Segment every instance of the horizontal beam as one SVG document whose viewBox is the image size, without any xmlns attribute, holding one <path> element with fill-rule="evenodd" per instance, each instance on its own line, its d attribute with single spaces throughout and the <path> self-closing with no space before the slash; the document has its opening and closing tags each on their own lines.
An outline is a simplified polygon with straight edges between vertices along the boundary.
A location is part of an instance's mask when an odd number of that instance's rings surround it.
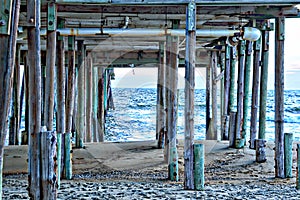
<svg viewBox="0 0 300 200">
<path fill-rule="evenodd" d="M 186 5 L 191 1 L 189 0 L 56 0 L 57 3 L 62 4 L 97 4 L 124 5 L 173 5 L 186 4 Z M 291 5 L 295 4 L 300 3 L 300 0 L 268 0 L 270 1 L 262 0 L 195 0 L 196 5 L 209 5 L 213 6 L 218 5 L 254 5 L 258 4 L 263 5 Z"/>
</svg>

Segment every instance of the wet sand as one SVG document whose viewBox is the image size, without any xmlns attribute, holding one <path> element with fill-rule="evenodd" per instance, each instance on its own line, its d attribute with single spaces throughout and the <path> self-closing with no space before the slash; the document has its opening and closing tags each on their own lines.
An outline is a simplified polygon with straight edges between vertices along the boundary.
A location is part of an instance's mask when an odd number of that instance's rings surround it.
<svg viewBox="0 0 300 200">
<path fill-rule="evenodd" d="M 74 175 L 72 181 L 62 180 L 60 188 L 58 192 L 58 199 L 267 199 L 300 199 L 300 193 L 296 189 L 296 152 L 294 147 L 294 153 L 293 178 L 287 179 L 280 179 L 274 178 L 274 159 L 273 142 L 268 142 L 266 151 L 267 159 L 266 163 L 255 163 L 255 151 L 247 147 L 239 150 L 228 148 L 228 142 L 205 141 L 205 187 L 204 191 L 189 191 L 183 190 L 183 143 L 181 140 L 178 147 L 179 155 L 179 172 L 180 178 L 179 182 L 172 182 L 167 180 L 167 165 L 164 161 L 162 149 L 156 149 L 154 141 L 147 141 L 145 142 L 111 143 L 95 144 L 87 144 L 85 149 L 74 149 L 73 160 L 73 171 Z M 6 147 L 5 155 L 3 189 L 3 199 L 28 199 L 27 189 L 27 147 L 23 146 L 19 147 Z"/>
</svg>

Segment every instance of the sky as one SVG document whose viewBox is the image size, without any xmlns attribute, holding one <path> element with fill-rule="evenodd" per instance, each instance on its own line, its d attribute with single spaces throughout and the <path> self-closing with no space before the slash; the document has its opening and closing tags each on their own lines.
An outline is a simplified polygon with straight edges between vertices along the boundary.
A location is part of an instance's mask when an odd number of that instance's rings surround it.
<svg viewBox="0 0 300 200">
<path fill-rule="evenodd" d="M 285 36 L 285 90 L 300 90 L 300 26 L 300 18 L 296 19 L 286 19 Z M 112 87 L 127 88 L 155 88 L 157 84 L 157 68 L 116 68 L 115 71 L 116 79 L 112 83 Z M 270 45 L 269 64 L 269 68 L 268 89 L 274 89 L 274 70 L 275 72 L 274 64 L 275 40 L 274 36 L 275 32 L 273 30 L 270 34 Z M 195 73 L 195 87 L 201 89 L 205 88 L 205 69 L 201 68 L 196 68 Z M 178 87 L 180 88 L 184 88 L 184 68 L 179 68 Z"/>
</svg>

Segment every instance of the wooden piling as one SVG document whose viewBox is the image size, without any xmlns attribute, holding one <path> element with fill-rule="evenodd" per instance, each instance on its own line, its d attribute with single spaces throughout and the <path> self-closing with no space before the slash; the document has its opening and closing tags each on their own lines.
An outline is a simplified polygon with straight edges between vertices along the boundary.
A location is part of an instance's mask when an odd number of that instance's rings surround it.
<svg viewBox="0 0 300 200">
<path fill-rule="evenodd" d="M 258 100 L 259 82 L 259 78 L 260 73 L 259 71 L 260 65 L 260 61 L 261 41 L 261 37 L 260 39 L 254 42 L 254 46 L 253 67 L 253 72 L 252 91 L 251 109 L 250 128 L 250 143 L 249 148 L 251 149 L 255 149 L 255 140 L 257 137 L 257 124 L 258 104 Z"/>
<path fill-rule="evenodd" d="M 266 144 L 266 140 L 262 139 L 257 139 L 255 140 L 256 156 L 256 162 L 261 163 L 265 162 L 267 160 L 266 157 L 266 148 L 265 150 Z"/>
<path fill-rule="evenodd" d="M 284 113 L 284 51 L 285 29 L 285 17 L 279 17 L 275 19 L 276 26 L 275 24 L 276 29 L 275 34 L 275 176 L 281 178 L 285 178 L 284 169 Z"/>
<path fill-rule="evenodd" d="M 42 198 L 41 193 L 41 183 L 40 142 L 41 120 L 41 79 L 41 63 L 40 40 L 40 13 L 41 15 L 40 6 L 41 1 L 37 0 L 27 0 L 27 21 L 29 24 L 27 31 L 28 37 L 28 57 L 29 77 L 29 106 L 29 157 L 28 179 L 29 185 L 29 197 L 33 199 L 38 199 Z"/>
<path fill-rule="evenodd" d="M 56 165 L 56 137 L 56 133 L 52 131 L 48 131 L 44 130 L 41 134 L 41 170 L 42 168 L 41 179 L 42 177 L 41 183 L 42 189 L 41 193 L 42 199 L 53 200 L 57 198 L 57 187 L 56 169 L 55 171 Z"/>
<path fill-rule="evenodd" d="M 0 38 L 0 44 L 1 48 L 0 49 L 0 80 L 1 84 L 0 89 L 0 94 L 1 98 L 0 103 L 0 108 L 1 112 L 0 119 L 0 199 L 2 199 L 2 177 L 3 165 L 4 149 L 6 136 L 6 132 L 8 124 L 7 121 L 9 113 L 9 108 L 11 97 L 12 91 L 11 91 L 13 76 L 13 69 L 15 58 L 16 47 L 17 37 L 17 33 L 19 18 L 20 4 L 20 0 L 14 1 L 6 1 L 2 1 L 2 8 L 1 13 L 5 13 L 4 10 L 7 10 L 11 13 L 2 15 L 3 19 L 7 25 L 1 27 Z"/>
<path fill-rule="evenodd" d="M 178 181 L 179 177 L 178 169 L 178 165 L 177 140 L 177 109 L 178 101 L 177 103 L 178 97 L 177 99 L 178 71 L 178 59 L 179 47 L 178 49 L 179 43 L 179 37 L 175 36 L 171 38 L 171 43 L 170 62 L 169 77 L 170 85 L 168 96 L 169 94 L 168 113 L 168 124 L 169 146 L 169 170 L 169 174 L 170 180 L 174 181 Z"/>
<path fill-rule="evenodd" d="M 97 90 L 98 82 L 98 68 L 93 66 L 92 67 L 92 78 L 93 82 L 92 89 L 93 89 L 92 96 L 93 106 L 92 113 L 93 129 L 92 127 L 93 137 L 93 141 L 95 142 L 99 142 L 99 135 L 100 127 L 99 123 L 97 119 L 98 101 L 98 88 Z"/>
<path fill-rule="evenodd" d="M 92 95 L 92 63 L 91 54 L 89 53 L 87 54 L 86 63 L 86 102 L 86 142 L 92 142 L 93 139 L 92 134 Z"/>
<path fill-rule="evenodd" d="M 235 133 L 235 140 L 242 140 L 241 133 L 242 120 L 243 112 L 243 107 L 244 87 L 244 78 L 245 58 L 245 41 L 243 40 L 239 42 L 238 49 L 238 78 L 237 97 L 237 107 Z M 241 144 L 244 142 L 239 142 L 235 144 Z M 240 145 L 237 145 L 236 148 L 241 147 Z"/>
<path fill-rule="evenodd" d="M 184 150 L 184 189 L 194 189 L 194 155 L 193 151 L 194 139 L 194 99 L 195 77 L 195 63 L 196 57 L 195 59 L 196 45 L 196 5 L 194 1 L 192 1 L 188 4 L 187 8 L 186 19 L 187 17 L 186 32 L 186 45 L 185 68 L 185 127 L 184 131 L 185 135 Z"/>
<path fill-rule="evenodd" d="M 211 74 L 212 60 L 212 56 L 210 53 L 210 61 L 207 66 L 206 69 L 206 140 L 210 140 L 211 130 L 210 126 L 211 124 L 211 84 L 212 86 L 211 81 L 212 83 L 211 78 L 212 80 Z"/>
<path fill-rule="evenodd" d="M 293 163 L 293 133 L 285 133 L 284 136 L 284 161 L 285 177 L 287 178 L 291 178 L 293 177 L 292 173 Z"/>
<path fill-rule="evenodd" d="M 98 121 L 100 126 L 99 137 L 99 141 L 102 142 L 104 141 L 105 124 L 104 109 L 104 75 L 103 71 L 104 71 L 103 67 L 100 67 L 98 70 L 98 75 L 99 79 L 98 84 Z M 85 120 L 85 117 L 84 118 Z"/>
<path fill-rule="evenodd" d="M 164 144 L 165 124 L 166 117 L 165 108 L 165 103 L 164 99 L 165 93 L 165 71 L 166 55 L 165 57 L 166 51 L 166 46 L 165 42 L 160 42 L 159 45 L 159 61 L 157 83 L 157 99 L 156 116 L 157 114 L 156 121 L 156 137 L 158 148 L 163 148 Z"/>
<path fill-rule="evenodd" d="M 232 46 L 231 48 L 230 55 L 230 84 L 229 93 L 230 91 L 229 98 L 229 112 L 231 112 L 236 111 L 235 106 L 235 98 L 236 80 L 235 76 L 236 70 L 236 63 L 237 51 L 236 46 Z"/>
<path fill-rule="evenodd" d="M 229 125 L 229 147 L 235 147 L 235 133 L 236 127 L 235 129 L 236 121 L 236 112 L 230 112 Z"/>
<path fill-rule="evenodd" d="M 211 64 L 212 80 L 212 84 L 211 97 L 212 101 L 211 108 L 212 116 L 210 125 L 211 127 L 209 137 L 207 137 L 208 139 L 213 140 L 218 140 L 220 139 L 218 135 L 218 105 L 217 96 L 218 84 L 217 86 L 218 79 L 217 81 L 218 73 L 218 59 L 217 52 L 215 51 L 211 51 Z"/>
<path fill-rule="evenodd" d="M 260 96 L 259 117 L 259 129 L 258 138 L 261 139 L 265 139 L 266 118 L 266 110 L 267 98 L 268 88 L 267 90 L 268 84 L 268 71 L 269 65 L 268 67 L 269 55 L 269 31 L 266 29 L 269 29 L 268 25 L 269 23 L 267 20 L 263 27 L 262 36 L 262 63 L 261 68 L 260 89 Z"/>
<path fill-rule="evenodd" d="M 76 120 L 77 124 L 76 137 L 76 147 L 81 149 L 84 145 L 83 141 L 85 129 L 85 92 L 84 88 L 85 84 L 85 69 L 84 71 L 85 63 L 85 48 L 84 41 L 82 40 L 77 40 L 78 69 L 77 89 L 78 94 L 77 103 L 77 113 Z"/>
<path fill-rule="evenodd" d="M 204 190 L 204 185 L 205 181 L 204 176 L 204 172 L 205 156 L 205 152 L 204 144 L 194 144 L 194 180 L 195 190 Z"/>
<path fill-rule="evenodd" d="M 242 137 L 245 141 L 246 144 L 246 141 L 247 125 L 248 119 L 249 113 L 248 115 L 249 110 L 250 90 L 251 64 L 252 52 L 253 44 L 251 41 L 247 41 L 246 44 L 246 55 L 245 60 L 244 79 L 244 88 L 243 107 L 243 114 L 242 133 Z"/>
<path fill-rule="evenodd" d="M 300 187 L 300 145 L 298 142 L 297 147 L 297 162 L 296 177 L 296 189 L 298 189 L 299 191 Z"/>
<path fill-rule="evenodd" d="M 46 63 L 46 74 L 45 93 L 44 114 L 44 124 L 47 128 L 48 132 L 53 130 L 54 105 L 54 79 L 56 56 L 56 5 L 53 3 L 49 3 L 48 6 L 48 12 L 47 42 Z M 53 24 L 55 24 L 54 26 L 53 28 Z"/>
<path fill-rule="evenodd" d="M 64 160 L 64 175 L 67 180 L 70 180 L 72 177 L 72 165 L 71 154 L 72 146 L 71 142 L 72 136 L 72 124 L 74 104 L 75 86 L 75 37 L 73 36 L 68 36 L 68 72 L 67 87 L 66 108 L 66 127 L 65 138 L 64 145 L 65 143 Z"/>
<path fill-rule="evenodd" d="M 58 36 L 57 39 L 57 68 L 56 72 L 57 84 L 60 87 L 57 87 L 57 103 L 56 101 L 57 109 L 56 127 L 57 135 L 57 179 L 58 189 L 60 186 L 60 181 L 63 168 L 64 158 L 64 145 L 64 135 L 66 128 L 65 111 L 66 113 L 65 106 L 65 100 L 66 102 L 65 95 L 66 84 L 65 77 L 66 79 L 65 64 L 65 58 L 64 37 Z M 59 20 L 58 26 L 60 29 L 63 25 L 63 21 Z"/>
</svg>

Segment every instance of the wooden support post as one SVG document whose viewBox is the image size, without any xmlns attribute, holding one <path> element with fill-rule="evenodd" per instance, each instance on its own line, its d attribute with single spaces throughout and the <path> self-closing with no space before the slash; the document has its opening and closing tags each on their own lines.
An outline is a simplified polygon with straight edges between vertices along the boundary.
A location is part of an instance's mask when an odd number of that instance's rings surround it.
<svg viewBox="0 0 300 200">
<path fill-rule="evenodd" d="M 236 64 L 237 50 L 235 46 L 233 46 L 232 48 L 231 46 L 230 59 L 230 84 L 229 93 L 230 91 L 229 98 L 229 112 L 231 112 L 236 111 L 235 106 L 235 98 L 236 80 L 235 76 L 236 70 Z"/>
<path fill-rule="evenodd" d="M 217 83 L 218 80 L 217 79 L 218 74 L 217 71 L 218 58 L 217 53 L 216 51 L 211 51 L 211 63 L 212 81 L 212 93 L 211 91 L 212 99 L 212 106 L 211 104 L 212 110 L 212 115 L 211 122 L 210 126 L 211 126 L 209 137 L 207 137 L 208 139 L 213 140 L 219 140 L 218 133 L 218 126 L 217 128 L 218 120 L 218 109 L 217 92 L 218 88 Z"/>
<path fill-rule="evenodd" d="M 14 109 L 15 129 L 16 141 L 16 145 L 21 145 L 21 135 L 20 128 L 22 111 L 21 102 L 22 101 L 21 96 L 22 79 L 21 78 L 20 59 L 20 45 L 17 45 L 15 62 L 14 81 L 15 90 L 14 91 L 15 96 L 14 105 Z"/>
<path fill-rule="evenodd" d="M 2 178 L 3 162 L 4 150 L 6 135 L 6 131 L 8 127 L 8 123 L 7 123 L 9 112 L 9 108 L 11 97 L 11 91 L 13 76 L 13 69 L 15 58 L 17 37 L 17 33 L 19 18 L 20 4 L 20 0 L 15 1 L 7 1 L 0 1 L 2 5 L 1 4 L 0 12 L 2 15 L 2 20 L 5 20 L 5 25 L 0 27 L 0 74 L 0 80 L 1 84 L 0 89 L 0 98 L 1 96 L 0 105 L 1 114 L 0 117 L 0 199 L 2 199 Z"/>
<path fill-rule="evenodd" d="M 46 64 L 46 73 L 45 94 L 44 113 L 44 118 L 45 130 L 42 131 L 41 140 L 41 179 L 42 195 L 43 199 L 56 199 L 57 193 L 56 186 L 56 164 L 54 160 L 56 156 L 56 141 L 55 132 L 53 132 L 54 98 L 54 79 L 56 55 L 56 26 L 51 26 L 56 23 L 56 5 L 53 3 L 48 3 L 48 14 L 47 41 Z"/>
<path fill-rule="evenodd" d="M 169 146 L 169 174 L 170 180 L 174 181 L 178 181 L 179 177 L 178 168 L 178 161 L 177 144 L 176 139 L 177 141 L 177 107 L 178 103 L 177 100 L 178 100 L 177 96 L 178 74 L 178 64 L 179 42 L 179 37 L 175 36 L 171 38 L 170 64 L 169 74 L 169 78 L 170 84 L 168 95 L 169 95 L 168 101 L 169 99 L 168 108 L 168 124 Z M 179 21 L 176 21 L 172 23 L 179 23 Z"/>
<path fill-rule="evenodd" d="M 224 140 L 228 140 L 229 138 L 229 108 L 228 110 L 229 102 L 229 98 L 230 80 L 230 48 L 228 44 L 226 44 L 225 49 L 225 61 L 224 80 L 224 108 L 222 118 L 223 118 L 223 122 L 222 127 L 223 125 L 222 131 L 223 129 L 222 135 L 222 139 Z"/>
<path fill-rule="evenodd" d="M 56 26 L 52 24 L 56 24 L 56 5 L 53 3 L 49 3 L 48 6 L 48 20 L 47 41 L 46 63 L 46 78 L 45 93 L 44 114 L 44 122 L 46 126 L 48 131 L 52 131 L 53 129 L 54 106 L 54 79 L 56 56 Z"/>
<path fill-rule="evenodd" d="M 210 61 L 206 68 L 206 140 L 210 140 L 211 132 L 211 98 L 211 78 L 212 80 L 211 73 L 212 59 L 212 55 L 210 55 Z"/>
<path fill-rule="evenodd" d="M 186 45 L 185 68 L 185 129 L 184 134 L 185 132 L 184 153 L 184 188 L 192 190 L 194 189 L 194 155 L 193 151 L 194 139 L 194 99 L 195 77 L 195 68 L 196 36 L 196 5 L 194 1 L 191 1 L 187 7 L 186 20 L 187 18 L 186 31 Z"/>
<path fill-rule="evenodd" d="M 244 79 L 244 88 L 243 107 L 243 114 L 242 133 L 242 138 L 246 141 L 244 141 L 246 144 L 247 125 L 248 120 L 249 104 L 250 96 L 249 92 L 250 88 L 250 83 L 251 65 L 252 51 L 253 45 L 251 41 L 247 41 L 246 44 L 246 56 L 245 60 Z"/>
<path fill-rule="evenodd" d="M 236 123 L 236 112 L 230 112 L 229 128 L 229 147 L 235 147 L 235 133 L 236 127 L 235 129 Z"/>
<path fill-rule="evenodd" d="M 165 42 L 160 42 L 159 45 L 159 60 L 160 62 L 158 68 L 157 89 L 157 94 L 156 121 L 156 139 L 158 143 L 158 148 L 163 148 L 164 146 L 165 124 L 166 119 L 165 104 L 165 98 L 164 100 L 165 94 L 165 71 L 166 55 L 165 57 L 166 51 L 166 46 Z"/>
<path fill-rule="evenodd" d="M 169 147 L 170 149 L 169 141 L 170 143 L 169 137 L 170 139 L 169 132 L 169 126 L 170 120 L 169 115 L 170 103 L 169 99 L 170 97 L 169 92 L 170 94 L 170 76 L 171 54 L 171 36 L 166 36 L 166 82 L 165 93 L 166 111 L 166 132 L 164 142 L 164 156 L 165 160 L 169 165 L 169 154 L 170 152 Z"/>
<path fill-rule="evenodd" d="M 204 190 L 204 181 L 205 183 L 204 174 L 205 154 L 204 150 L 205 152 L 204 144 L 194 144 L 194 180 L 195 190 Z"/>
<path fill-rule="evenodd" d="M 296 177 L 296 189 L 299 190 L 300 188 L 300 145 L 298 142 L 297 147 L 297 162 Z"/>
<path fill-rule="evenodd" d="M 57 178 L 58 188 L 60 187 L 60 183 L 61 175 L 63 170 L 64 156 L 64 143 L 64 134 L 66 130 L 65 120 L 66 116 L 65 105 L 66 98 L 65 100 L 66 84 L 65 77 L 66 79 L 65 64 L 65 60 L 64 37 L 60 36 L 58 36 L 57 47 L 57 68 L 56 72 L 57 84 L 57 97 L 57 116 L 56 120 L 57 142 Z M 63 27 L 63 21 L 60 20 L 58 24 L 59 28 Z"/>
<path fill-rule="evenodd" d="M 293 133 L 285 133 L 284 136 L 284 159 L 285 177 L 287 178 L 291 178 L 293 177 L 292 173 L 293 161 Z"/>
<path fill-rule="evenodd" d="M 86 142 L 92 142 L 93 139 L 92 134 L 92 95 L 92 60 L 91 55 L 92 54 L 88 53 L 86 61 Z"/>
<path fill-rule="evenodd" d="M 73 36 L 68 36 L 68 75 L 66 105 L 66 127 L 65 138 L 64 145 L 65 143 L 64 162 L 64 175 L 67 180 L 70 180 L 72 177 L 72 155 L 71 157 L 72 151 L 72 146 L 71 142 L 72 138 L 72 124 L 74 104 L 75 84 L 75 37 Z"/>
<path fill-rule="evenodd" d="M 266 140 L 262 139 L 257 139 L 255 140 L 256 156 L 256 162 L 261 163 L 265 162 L 267 160 L 266 157 L 266 149 L 265 151 L 266 144 Z"/>
<path fill-rule="evenodd" d="M 93 141 L 95 142 L 99 142 L 99 135 L 100 127 L 99 123 L 97 119 L 98 101 L 98 88 L 97 90 L 98 82 L 98 68 L 93 66 L 92 67 L 92 73 L 93 83 L 92 87 L 93 91 L 92 94 L 93 108 L 92 115 L 93 127 L 92 131 L 93 135 Z"/>
<path fill-rule="evenodd" d="M 267 90 L 268 82 L 268 71 L 269 65 L 268 67 L 269 55 L 269 33 L 268 29 L 270 29 L 269 24 L 269 20 L 267 20 L 263 27 L 262 36 L 262 59 L 260 83 L 260 96 L 259 117 L 259 129 L 258 138 L 261 139 L 265 139 L 266 118 L 266 110 L 267 98 L 268 88 Z"/>
<path fill-rule="evenodd" d="M 40 40 L 40 3 L 42 3 L 38 0 L 27 0 L 27 22 L 29 23 L 28 30 L 28 57 L 29 77 L 29 106 L 29 157 L 28 179 L 29 185 L 29 197 L 33 199 L 41 199 L 41 179 L 40 146 L 41 117 L 41 74 L 41 63 Z"/>
<path fill-rule="evenodd" d="M 84 71 L 85 64 L 84 66 L 85 58 L 85 48 L 84 41 L 82 40 L 78 40 L 77 43 L 78 64 L 78 78 L 77 85 L 78 91 L 77 106 L 77 113 L 76 120 L 77 124 L 76 137 L 76 147 L 79 148 L 83 148 L 84 144 L 83 141 L 85 129 L 85 92 L 84 88 L 85 84 L 85 69 Z"/>
<path fill-rule="evenodd" d="M 261 41 L 261 37 L 260 39 L 254 42 L 254 47 L 253 66 L 253 72 L 252 91 L 251 111 L 250 128 L 250 143 L 249 148 L 251 149 L 255 149 L 255 140 L 257 137 L 257 119 L 258 105 L 258 101 L 259 81 L 259 75 L 260 61 Z"/>
<path fill-rule="evenodd" d="M 285 177 L 284 170 L 284 113 L 284 51 L 285 29 L 285 17 L 279 17 L 275 19 L 276 26 L 275 24 L 276 29 L 275 34 L 275 177 L 283 178 Z"/>
<path fill-rule="evenodd" d="M 103 72 L 104 70 L 102 67 L 98 69 L 98 75 L 100 78 L 99 77 L 98 88 L 98 119 L 100 127 L 99 136 L 99 141 L 102 142 L 104 141 L 105 124 L 104 109 L 104 76 Z M 85 120 L 85 117 L 84 118 Z"/>
<path fill-rule="evenodd" d="M 41 172 L 42 182 L 41 180 L 42 189 L 41 193 L 42 199 L 53 200 L 57 198 L 57 190 L 56 188 L 57 184 L 57 180 L 55 172 L 56 172 L 56 161 L 55 163 L 56 157 L 56 133 L 52 131 L 47 131 L 45 130 L 41 132 L 41 168 L 42 174 Z"/>
<path fill-rule="evenodd" d="M 237 98 L 237 108 L 235 134 L 236 138 L 235 136 L 236 143 L 235 141 L 236 146 L 234 147 L 238 148 L 242 148 L 244 145 L 243 139 L 241 136 L 242 117 L 243 115 L 243 107 L 244 87 L 244 76 L 245 56 L 245 41 L 243 40 L 239 42 L 238 49 L 238 79 Z"/>
</svg>

